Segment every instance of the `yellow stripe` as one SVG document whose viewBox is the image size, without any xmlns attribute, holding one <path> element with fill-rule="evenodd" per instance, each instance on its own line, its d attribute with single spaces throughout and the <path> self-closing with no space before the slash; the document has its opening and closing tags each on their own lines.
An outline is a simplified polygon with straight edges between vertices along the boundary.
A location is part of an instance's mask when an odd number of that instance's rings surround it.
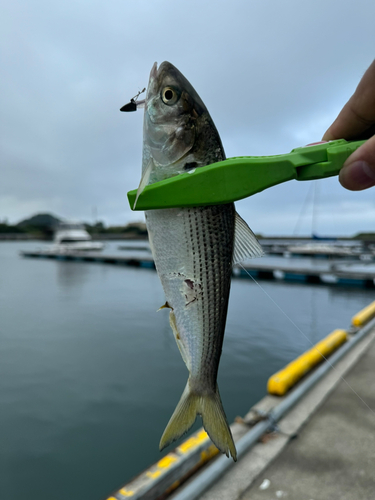
<svg viewBox="0 0 375 500">
<path fill-rule="evenodd" d="M 191 437 L 181 444 L 177 449 L 182 454 L 198 446 L 203 442 L 209 439 L 208 435 L 205 431 L 201 431 Z"/>
<path fill-rule="evenodd" d="M 157 471 L 147 471 L 146 474 L 147 477 L 154 479 L 160 476 L 162 472 L 159 470 L 155 470 Z"/>
<path fill-rule="evenodd" d="M 126 497 L 130 497 L 134 495 L 134 491 L 128 490 L 125 488 L 123 488 L 119 490 L 119 493 L 124 496 Z M 114 500 L 116 500 L 115 498 Z"/>
<path fill-rule="evenodd" d="M 318 343 L 311 349 L 300 356 L 295 360 L 290 363 L 283 369 L 272 376 L 268 379 L 267 389 L 270 394 L 282 396 L 303 377 L 303 376 L 324 359 L 322 355 L 325 357 L 335 350 L 347 340 L 347 334 L 345 330 L 336 329 L 324 339 Z"/>
<path fill-rule="evenodd" d="M 198 468 L 215 456 L 219 451 L 215 445 L 211 444 L 207 433 L 202 428 L 182 443 L 176 450 L 181 455 L 179 456 L 172 452 L 162 458 L 155 464 L 141 474 L 142 479 L 142 483 L 133 487 L 128 489 L 124 487 L 117 492 L 125 497 L 130 497 L 136 495 L 145 484 L 151 484 L 167 473 L 168 469 L 173 465 L 179 465 L 179 461 L 181 460 L 183 464 L 183 457 L 181 456 L 192 451 L 196 448 L 207 442 L 206 449 L 202 450 L 200 456 L 200 460 L 198 459 L 196 464 L 187 472 L 189 473 Z M 181 481 L 178 478 L 171 486 L 167 487 L 165 493 L 169 493 L 178 487 Z M 116 500 L 116 497 L 111 497 L 106 500 Z M 184 470 L 183 465 L 181 469 Z"/>
<path fill-rule="evenodd" d="M 161 459 L 157 464 L 158 467 L 161 468 L 169 468 L 173 463 L 177 461 L 177 457 L 176 457 L 172 455 L 167 455 Z"/>
<path fill-rule="evenodd" d="M 365 324 L 375 316 L 375 301 L 357 313 L 352 319 L 352 325 L 355 326 L 361 326 Z"/>
<path fill-rule="evenodd" d="M 218 448 L 213 444 L 206 448 L 208 449 L 202 451 L 201 454 L 201 461 L 202 465 L 218 454 L 219 452 Z"/>
</svg>

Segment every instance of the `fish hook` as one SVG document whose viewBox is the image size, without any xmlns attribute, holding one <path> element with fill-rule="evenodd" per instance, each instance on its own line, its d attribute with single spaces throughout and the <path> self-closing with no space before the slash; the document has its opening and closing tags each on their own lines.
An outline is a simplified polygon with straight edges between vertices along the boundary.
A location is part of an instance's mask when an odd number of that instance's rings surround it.
<svg viewBox="0 0 375 500">
<path fill-rule="evenodd" d="M 145 92 L 146 88 L 143 88 L 143 90 L 139 91 L 136 96 L 135 96 L 129 100 L 131 101 L 119 109 L 121 111 L 125 112 L 129 112 L 136 111 L 138 107 L 139 108 L 144 106 L 145 100 L 142 100 L 137 102 L 138 96 L 144 92 Z"/>
</svg>

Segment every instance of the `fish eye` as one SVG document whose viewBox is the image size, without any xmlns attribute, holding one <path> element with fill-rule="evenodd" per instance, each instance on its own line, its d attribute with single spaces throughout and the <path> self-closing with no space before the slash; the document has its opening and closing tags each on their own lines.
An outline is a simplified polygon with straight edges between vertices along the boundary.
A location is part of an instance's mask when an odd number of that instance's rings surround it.
<svg viewBox="0 0 375 500">
<path fill-rule="evenodd" d="M 164 103 L 168 105 L 172 105 L 176 103 L 179 97 L 177 93 L 173 88 L 170 87 L 166 87 L 162 90 L 161 97 Z"/>
</svg>

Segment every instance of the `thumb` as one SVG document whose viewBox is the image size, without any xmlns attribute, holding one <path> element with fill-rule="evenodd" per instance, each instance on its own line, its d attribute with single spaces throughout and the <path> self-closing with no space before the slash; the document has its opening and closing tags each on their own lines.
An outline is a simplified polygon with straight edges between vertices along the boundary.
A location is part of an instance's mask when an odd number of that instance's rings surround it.
<svg viewBox="0 0 375 500">
<path fill-rule="evenodd" d="M 350 190 L 362 190 L 370 187 L 375 186 L 375 136 L 373 136 L 364 144 L 353 153 L 346 161 L 339 175 L 339 180 L 342 186 Z"/>
</svg>

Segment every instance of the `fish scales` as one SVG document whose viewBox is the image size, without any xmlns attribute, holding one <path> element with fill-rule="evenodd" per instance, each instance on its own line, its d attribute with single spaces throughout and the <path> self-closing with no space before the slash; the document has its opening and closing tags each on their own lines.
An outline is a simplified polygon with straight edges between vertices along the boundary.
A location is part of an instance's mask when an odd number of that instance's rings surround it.
<svg viewBox="0 0 375 500">
<path fill-rule="evenodd" d="M 233 204 L 219 206 L 147 211 L 146 218 L 150 240 L 155 258 L 155 264 L 169 305 L 173 310 L 180 340 L 188 354 L 188 367 L 191 376 L 190 387 L 203 391 L 215 391 L 217 372 L 224 334 L 232 266 L 234 225 L 235 212 Z"/>
<path fill-rule="evenodd" d="M 251 230 L 235 211 L 234 204 L 225 205 L 145 211 L 150 244 L 156 266 L 167 300 L 164 307 L 170 307 L 170 324 L 182 357 L 189 371 L 189 378 L 180 400 L 161 438 L 160 450 L 190 429 L 198 414 L 202 416 L 203 425 L 214 444 L 224 453 L 236 460 L 236 450 L 222 404 L 216 380 L 223 342 L 229 295 L 232 264 L 248 257 L 262 255 L 261 248 Z M 155 63 L 151 71 L 145 102 L 142 175 L 135 203 L 146 185 L 225 159 L 225 153 L 217 130 L 203 102 L 186 78 L 171 63 L 163 62 L 158 69 Z"/>
</svg>

